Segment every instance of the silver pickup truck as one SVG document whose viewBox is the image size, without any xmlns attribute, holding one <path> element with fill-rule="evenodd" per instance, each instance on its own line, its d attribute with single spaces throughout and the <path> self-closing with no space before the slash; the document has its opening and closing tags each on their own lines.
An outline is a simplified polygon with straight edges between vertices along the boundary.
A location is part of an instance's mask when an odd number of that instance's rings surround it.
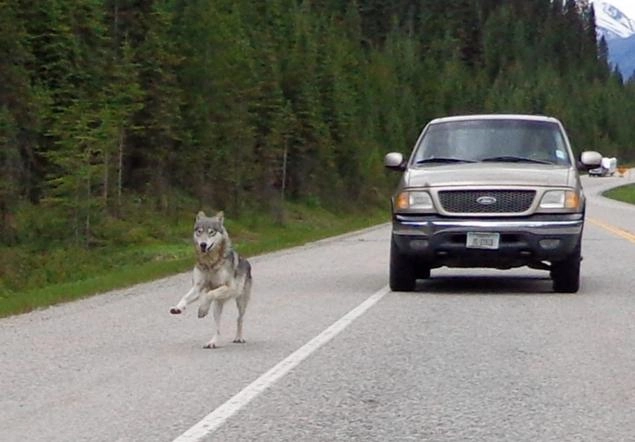
<svg viewBox="0 0 635 442">
<path fill-rule="evenodd" d="M 549 271 L 555 292 L 577 292 L 579 288 L 582 234 L 585 214 L 585 198 L 577 169 L 596 167 L 601 160 L 601 154 L 591 151 L 585 152 L 576 160 L 562 124 L 556 118 L 528 115 L 471 115 L 439 118 L 428 123 L 421 133 L 409 158 L 395 152 L 387 154 L 384 161 L 387 168 L 403 172 L 392 201 L 392 227 L 389 276 L 391 289 L 397 291 L 415 290 L 417 278 L 429 278 L 431 269 L 441 267 L 483 267 L 503 269 L 525 266 Z"/>
</svg>

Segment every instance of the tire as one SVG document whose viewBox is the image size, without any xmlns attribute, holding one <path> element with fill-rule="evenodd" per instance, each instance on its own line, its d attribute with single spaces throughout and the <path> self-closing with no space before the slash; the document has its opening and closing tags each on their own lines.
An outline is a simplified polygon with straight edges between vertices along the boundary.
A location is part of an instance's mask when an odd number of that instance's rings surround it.
<svg viewBox="0 0 635 442">
<path fill-rule="evenodd" d="M 395 243 L 394 239 L 391 239 L 389 277 L 389 286 L 392 291 L 405 291 L 407 292 L 414 291 L 416 286 L 416 276 L 414 262 L 413 258 L 400 253 Z"/>
<path fill-rule="evenodd" d="M 418 261 L 416 264 L 415 270 L 416 278 L 419 279 L 429 279 L 431 275 L 431 266 L 426 262 L 428 261 Z"/>
<path fill-rule="evenodd" d="M 578 292 L 580 284 L 581 248 L 580 241 L 571 254 L 566 258 L 564 260 L 552 263 L 551 276 L 553 283 L 553 290 L 558 293 L 574 293 Z"/>
</svg>

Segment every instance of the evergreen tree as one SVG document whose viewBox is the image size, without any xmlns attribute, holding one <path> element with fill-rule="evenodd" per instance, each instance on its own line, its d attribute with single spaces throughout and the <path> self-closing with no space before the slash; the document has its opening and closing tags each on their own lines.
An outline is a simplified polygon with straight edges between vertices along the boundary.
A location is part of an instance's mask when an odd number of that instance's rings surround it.
<svg viewBox="0 0 635 442">
<path fill-rule="evenodd" d="M 599 73 L 598 77 L 605 82 L 608 79 L 610 72 L 609 54 L 608 49 L 608 45 L 604 36 L 602 36 L 598 43 L 598 69 Z"/>
<path fill-rule="evenodd" d="M 206 204 L 222 208 L 240 209 L 244 201 L 243 192 L 251 186 L 250 173 L 255 166 L 252 157 L 254 150 L 254 129 L 249 111 L 249 105 L 255 93 L 253 74 L 256 57 L 252 50 L 238 6 L 229 0 L 211 3 L 203 0 L 189 2 L 184 9 L 178 26 L 183 43 L 184 61 L 180 76 L 184 94 L 184 116 L 189 134 L 189 153 L 185 156 L 190 162 L 188 168 L 193 180 L 192 187 L 200 200 Z"/>
<path fill-rule="evenodd" d="M 33 133 L 37 128 L 37 122 L 31 113 L 38 107 L 29 82 L 28 65 L 31 59 L 28 46 L 27 35 L 15 4 L 8 1 L 0 1 L 0 59 L 11 62 L 0 63 L 0 244 L 12 243 L 15 239 L 15 222 L 13 215 L 21 200 L 31 193 L 30 185 L 31 181 L 30 170 L 33 166 L 32 162 L 34 157 Z"/>
<path fill-rule="evenodd" d="M 125 39 L 120 46 L 118 58 L 120 62 L 122 79 L 127 78 L 127 82 L 118 82 L 119 114 L 120 125 L 118 130 L 119 162 L 123 163 L 128 153 L 127 167 L 130 183 L 137 191 L 146 192 L 148 186 L 154 190 L 151 194 L 155 205 L 166 215 L 173 209 L 171 199 L 174 194 L 173 182 L 185 182 L 189 174 L 179 160 L 184 153 L 181 108 L 184 102 L 178 76 L 183 61 L 173 27 L 173 12 L 169 1 L 156 1 L 144 21 L 145 34 L 137 36 L 137 48 L 130 48 Z"/>
<path fill-rule="evenodd" d="M 103 22 L 104 13 L 100 2 L 87 0 L 72 5 L 62 0 L 48 2 L 36 2 L 23 12 L 28 21 L 27 30 L 31 35 L 31 47 L 35 58 L 32 67 L 33 77 L 32 81 L 40 86 L 50 101 L 48 111 L 40 116 L 48 129 L 42 135 L 38 148 L 38 154 L 45 166 L 47 187 L 43 190 L 43 196 L 47 202 L 69 210 L 57 213 L 66 213 L 73 228 L 69 233 L 79 243 L 87 245 L 90 238 L 93 209 L 100 210 L 100 204 L 92 199 L 102 184 L 103 175 L 97 174 L 94 169 L 103 165 L 105 148 L 104 137 L 95 136 L 104 116 L 100 93 L 106 82 L 104 75 L 107 57 L 108 41 Z M 64 234 L 51 228 L 50 234 Z M 67 225 L 62 218 L 60 226 Z"/>
</svg>

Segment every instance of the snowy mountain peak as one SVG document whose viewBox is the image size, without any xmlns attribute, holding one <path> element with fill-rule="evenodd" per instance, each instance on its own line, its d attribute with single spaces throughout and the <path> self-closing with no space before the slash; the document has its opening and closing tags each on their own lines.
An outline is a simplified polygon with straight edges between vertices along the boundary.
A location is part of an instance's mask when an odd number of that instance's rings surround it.
<svg viewBox="0 0 635 442">
<path fill-rule="evenodd" d="M 635 78 L 635 0 L 591 0 L 594 7 L 596 19 L 596 27 L 598 38 L 603 37 L 606 39 L 608 46 L 608 58 L 609 63 L 612 67 L 617 68 L 625 79 Z M 586 2 L 590 0 L 579 0 Z"/>
<path fill-rule="evenodd" d="M 612 0 L 608 1 L 602 0 L 593 0 L 596 17 L 596 25 L 599 34 L 603 36 L 608 40 L 619 38 L 627 38 L 635 34 L 635 21 L 630 17 L 635 17 L 635 3 L 631 0 Z"/>
</svg>

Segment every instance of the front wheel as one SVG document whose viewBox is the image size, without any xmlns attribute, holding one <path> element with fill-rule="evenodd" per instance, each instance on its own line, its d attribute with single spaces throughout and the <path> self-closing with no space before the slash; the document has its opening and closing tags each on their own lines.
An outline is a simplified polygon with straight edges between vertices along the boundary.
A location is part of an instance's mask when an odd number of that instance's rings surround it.
<svg viewBox="0 0 635 442">
<path fill-rule="evenodd" d="M 417 279 L 429 279 L 431 275 L 431 265 L 429 262 L 425 261 L 416 261 L 416 262 L 415 272 Z"/>
<path fill-rule="evenodd" d="M 414 291 L 416 284 L 416 276 L 415 272 L 414 259 L 411 257 L 400 253 L 395 243 L 394 239 L 391 239 L 389 277 L 389 284 L 392 291 Z"/>
<path fill-rule="evenodd" d="M 560 293 L 575 293 L 579 290 L 580 280 L 581 250 L 580 241 L 573 252 L 564 259 L 564 260 L 552 263 L 551 276 L 553 283 L 553 291 Z"/>
</svg>

